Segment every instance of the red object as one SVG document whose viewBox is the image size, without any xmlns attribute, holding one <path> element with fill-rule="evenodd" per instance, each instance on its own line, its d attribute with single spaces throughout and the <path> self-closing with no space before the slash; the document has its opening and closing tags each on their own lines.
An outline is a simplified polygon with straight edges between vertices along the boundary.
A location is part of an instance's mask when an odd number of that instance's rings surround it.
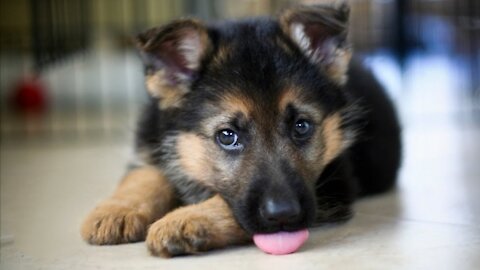
<svg viewBox="0 0 480 270">
<path fill-rule="evenodd" d="M 38 114 L 44 112 L 47 106 L 46 90 L 40 79 L 38 75 L 28 76 L 22 79 L 16 86 L 14 90 L 13 97 L 13 104 L 16 110 L 23 113 L 31 113 Z"/>
</svg>

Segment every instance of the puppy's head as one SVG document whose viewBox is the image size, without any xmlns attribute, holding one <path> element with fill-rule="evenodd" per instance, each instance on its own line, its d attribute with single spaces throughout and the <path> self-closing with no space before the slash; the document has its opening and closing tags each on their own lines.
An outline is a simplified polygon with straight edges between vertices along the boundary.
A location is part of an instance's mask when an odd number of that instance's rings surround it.
<svg viewBox="0 0 480 270">
<path fill-rule="evenodd" d="M 163 145 L 167 166 L 179 178 L 190 179 L 222 195 L 230 205 L 239 223 L 248 231 L 254 233 L 305 228 L 314 220 L 316 208 L 315 185 L 324 168 L 348 146 L 352 139 L 352 132 L 346 123 L 345 116 L 349 103 L 341 85 L 345 83 L 350 54 L 346 41 L 348 9 L 344 6 L 338 8 L 322 6 L 300 6 L 283 11 L 277 18 L 248 20 L 209 26 L 195 20 L 179 20 L 160 28 L 149 30 L 138 37 L 137 42 L 146 64 L 146 83 L 148 91 L 158 102 L 159 110 L 172 112 L 173 121 Z"/>
</svg>

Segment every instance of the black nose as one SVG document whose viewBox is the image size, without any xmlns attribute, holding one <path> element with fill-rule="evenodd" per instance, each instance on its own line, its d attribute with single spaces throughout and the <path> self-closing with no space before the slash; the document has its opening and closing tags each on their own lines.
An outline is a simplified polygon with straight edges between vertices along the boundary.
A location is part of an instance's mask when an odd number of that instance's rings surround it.
<svg viewBox="0 0 480 270">
<path fill-rule="evenodd" d="M 290 198 L 286 197 L 282 198 L 274 197 L 266 197 L 260 207 L 260 214 L 266 223 L 273 225 L 284 225 L 298 221 L 301 214 L 301 207 L 297 199 Z"/>
</svg>

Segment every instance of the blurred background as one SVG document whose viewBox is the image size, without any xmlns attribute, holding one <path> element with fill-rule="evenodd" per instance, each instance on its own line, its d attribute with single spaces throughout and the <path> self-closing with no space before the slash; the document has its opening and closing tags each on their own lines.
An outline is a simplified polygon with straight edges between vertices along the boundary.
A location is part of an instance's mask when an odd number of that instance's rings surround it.
<svg viewBox="0 0 480 270">
<path fill-rule="evenodd" d="M 164 266 L 164 261 L 148 257 L 143 244 L 106 248 L 86 246 L 77 233 L 83 217 L 117 185 L 130 156 L 136 118 L 146 97 L 143 79 L 143 67 L 131 41 L 136 33 L 182 16 L 194 16 L 208 20 L 276 14 L 280 8 L 297 3 L 315 3 L 324 1 L 251 0 L 0 0 L 0 269 L 86 269 L 110 266 L 114 269 L 137 269 L 141 265 L 150 265 L 149 269 L 173 269 L 182 261 L 172 261 L 172 265 Z M 354 265 L 361 269 L 454 269 L 479 269 L 480 239 L 480 180 L 480 23 L 480 0 L 351 0 L 350 37 L 356 51 L 385 87 L 398 109 L 403 128 L 403 162 L 396 190 L 385 195 L 362 200 L 355 205 L 357 216 L 345 226 L 315 234 L 318 252 L 306 253 L 306 258 L 280 261 L 280 269 L 304 268 L 308 265 L 350 269 Z M 224 260 L 245 269 L 271 269 L 273 261 L 250 249 L 248 259 L 239 252 L 226 253 Z M 218 268 L 216 256 L 205 256 L 200 265 L 213 269 Z M 306 266 L 291 264 L 300 261 Z"/>
<path fill-rule="evenodd" d="M 184 16 L 193 16 L 208 20 L 275 14 L 280 8 L 299 2 L 314 3 L 324 1 L 251 0 L 0 0 L 1 140 L 3 144 L 30 141 L 69 141 L 124 138 L 133 134 L 135 118 L 145 97 L 141 64 L 131 41 L 132 36 L 145 29 L 165 23 L 172 19 Z M 445 113 L 454 116 L 461 114 L 474 121 L 479 110 L 480 82 L 480 0 L 351 0 L 352 10 L 350 36 L 356 52 L 364 56 L 366 64 L 371 67 L 396 101 L 403 114 L 413 112 L 422 114 Z"/>
</svg>

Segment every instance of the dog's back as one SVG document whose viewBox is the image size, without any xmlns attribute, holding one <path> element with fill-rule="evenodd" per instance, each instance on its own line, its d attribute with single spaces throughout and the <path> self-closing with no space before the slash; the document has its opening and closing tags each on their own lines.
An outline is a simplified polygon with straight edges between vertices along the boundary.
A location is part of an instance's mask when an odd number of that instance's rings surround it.
<svg viewBox="0 0 480 270">
<path fill-rule="evenodd" d="M 363 119 L 360 124 L 361 128 L 361 133 L 356 142 L 350 149 L 349 153 L 354 168 L 354 173 L 358 178 L 361 194 L 365 195 L 383 192 L 393 187 L 401 160 L 401 131 L 396 112 L 392 103 L 386 94 L 383 88 L 374 77 L 372 73 L 368 70 L 357 60 L 352 60 L 349 72 L 349 79 L 346 87 L 363 108 Z"/>
</svg>

